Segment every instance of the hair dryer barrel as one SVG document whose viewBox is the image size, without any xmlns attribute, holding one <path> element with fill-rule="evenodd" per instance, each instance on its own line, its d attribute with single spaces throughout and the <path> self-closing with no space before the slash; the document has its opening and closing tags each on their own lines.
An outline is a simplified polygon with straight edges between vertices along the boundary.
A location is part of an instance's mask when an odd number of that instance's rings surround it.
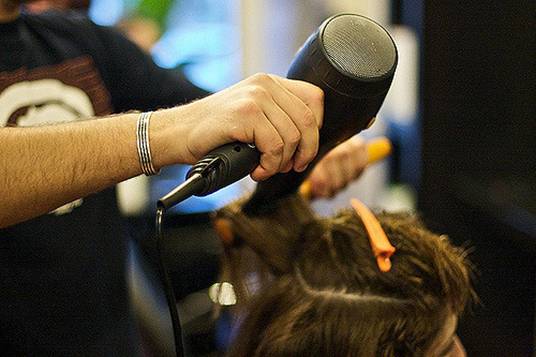
<svg viewBox="0 0 536 357">
<path fill-rule="evenodd" d="M 291 172 L 278 174 L 259 184 L 244 209 L 249 215 L 271 209 L 278 199 L 296 192 L 316 162 L 335 146 L 366 128 L 380 109 L 392 81 L 397 63 L 397 52 L 395 44 L 387 31 L 375 22 L 365 17 L 352 14 L 340 14 L 327 19 L 309 38 L 298 52 L 289 69 L 287 77 L 309 82 L 321 88 L 324 92 L 324 116 L 323 125 L 320 131 L 319 154 L 303 173 Z"/>
</svg>

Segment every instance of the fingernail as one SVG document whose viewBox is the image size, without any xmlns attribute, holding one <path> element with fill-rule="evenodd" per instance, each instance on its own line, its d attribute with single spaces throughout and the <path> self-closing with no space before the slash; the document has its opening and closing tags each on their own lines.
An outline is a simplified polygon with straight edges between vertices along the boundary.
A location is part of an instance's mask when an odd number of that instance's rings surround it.
<svg viewBox="0 0 536 357">
<path fill-rule="evenodd" d="M 295 171 L 300 172 L 302 172 L 307 169 L 307 168 L 309 164 L 305 164 L 305 165 L 295 169 Z"/>
</svg>

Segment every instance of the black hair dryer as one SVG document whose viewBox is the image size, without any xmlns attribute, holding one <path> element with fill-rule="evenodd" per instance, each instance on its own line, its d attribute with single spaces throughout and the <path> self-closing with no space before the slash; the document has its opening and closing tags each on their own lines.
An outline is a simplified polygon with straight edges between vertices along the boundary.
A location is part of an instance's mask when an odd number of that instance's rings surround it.
<svg viewBox="0 0 536 357">
<path fill-rule="evenodd" d="M 320 131 L 319 154 L 304 172 L 298 173 L 293 171 L 276 175 L 259 184 L 248 202 L 244 205 L 244 210 L 249 214 L 271 210 L 278 199 L 296 191 L 307 176 L 314 164 L 336 145 L 368 127 L 380 108 L 390 87 L 397 64 L 397 52 L 395 44 L 386 30 L 375 22 L 363 16 L 352 14 L 340 14 L 331 17 L 324 21 L 315 33 L 311 35 L 296 55 L 287 74 L 288 78 L 307 81 L 321 88 L 324 92 L 325 101 L 323 126 Z"/>
</svg>

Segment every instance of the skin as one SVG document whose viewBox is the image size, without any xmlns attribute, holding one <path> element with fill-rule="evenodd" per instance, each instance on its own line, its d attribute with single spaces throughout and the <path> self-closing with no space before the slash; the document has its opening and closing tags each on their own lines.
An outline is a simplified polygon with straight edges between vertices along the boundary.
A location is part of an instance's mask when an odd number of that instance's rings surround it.
<svg viewBox="0 0 536 357">
<path fill-rule="evenodd" d="M 151 120 L 150 141 L 155 168 L 177 163 L 194 163 L 211 150 L 226 143 L 236 141 L 255 143 L 261 154 L 260 164 L 250 175 L 257 180 L 262 180 L 278 172 L 293 169 L 301 172 L 315 156 L 318 148 L 318 131 L 323 114 L 322 91 L 307 83 L 261 74 L 247 79 L 234 86 L 192 104 L 155 112 Z M 0 153 L 0 197 L 0 227 L 4 227 L 45 213 L 77 198 L 86 196 L 141 173 L 139 164 L 135 138 L 137 114 L 125 114 L 96 120 L 51 126 L 24 128 L 0 128 L 0 137 L 3 147 Z"/>
<path fill-rule="evenodd" d="M 330 198 L 343 189 L 362 174 L 367 164 L 367 158 L 368 156 L 365 141 L 358 137 L 354 137 L 339 145 L 330 151 L 313 169 L 308 179 L 311 184 L 311 198 Z"/>
<path fill-rule="evenodd" d="M 303 171 L 318 151 L 318 134 L 323 118 L 323 91 L 308 83 L 265 74 L 257 74 L 213 95 L 187 105 L 155 112 L 152 117 L 149 132 L 153 161 L 156 168 L 177 163 L 192 164 L 216 147 L 235 141 L 254 143 L 261 153 L 260 165 L 250 174 L 254 180 L 263 180 L 278 172 Z M 141 173 L 135 139 L 137 114 L 122 114 L 93 120 L 49 126 L 25 128 L 0 128 L 0 140 L 2 147 L 0 154 L 0 229 L 46 213 L 66 203 L 99 191 Z M 0 22 L 14 21 L 20 14 L 19 1 L 0 0 Z"/>
</svg>

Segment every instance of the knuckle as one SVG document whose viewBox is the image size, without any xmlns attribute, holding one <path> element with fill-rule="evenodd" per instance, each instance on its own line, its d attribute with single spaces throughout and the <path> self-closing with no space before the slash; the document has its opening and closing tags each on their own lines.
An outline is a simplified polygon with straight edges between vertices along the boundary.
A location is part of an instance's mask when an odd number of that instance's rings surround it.
<svg viewBox="0 0 536 357">
<path fill-rule="evenodd" d="M 278 140 L 274 142 L 273 143 L 269 149 L 269 153 L 273 156 L 281 156 L 284 150 L 284 143 L 282 140 Z"/>
<path fill-rule="evenodd" d="M 260 72 L 255 74 L 251 77 L 254 83 L 265 83 L 271 80 L 271 78 L 269 74 L 262 72 Z"/>
<path fill-rule="evenodd" d="M 258 100 L 261 99 L 267 98 L 269 95 L 267 90 L 260 85 L 251 85 L 248 89 L 248 95 L 253 98 Z"/>
<path fill-rule="evenodd" d="M 278 171 L 278 165 L 274 163 L 263 162 L 262 166 L 264 170 L 264 177 L 268 177 L 274 174 Z"/>
<path fill-rule="evenodd" d="M 324 100 L 324 92 L 321 88 L 317 87 L 314 87 L 313 91 L 312 89 L 312 99 L 318 103 L 321 104 L 323 104 Z"/>
<path fill-rule="evenodd" d="M 231 125 L 229 129 L 229 136 L 232 140 L 237 141 L 248 141 L 250 138 L 249 132 L 248 132 L 247 128 L 241 125 Z"/>
<path fill-rule="evenodd" d="M 329 153 L 329 154 L 323 157 L 321 161 L 321 163 L 327 166 L 331 166 L 335 161 L 336 159 L 336 155 L 332 154 L 334 153 Z"/>
<path fill-rule="evenodd" d="M 357 154 L 361 156 L 366 156 L 367 154 L 367 146 L 362 143 L 358 141 L 354 140 L 352 142 Z"/>
<path fill-rule="evenodd" d="M 289 136 L 289 138 L 288 140 L 291 145 L 297 145 L 301 140 L 301 134 L 299 130 L 295 129 Z"/>
<path fill-rule="evenodd" d="M 368 161 L 368 153 L 366 148 L 364 147 L 359 150 L 353 155 L 352 155 L 356 162 L 356 166 L 360 169 L 366 166 Z"/>
<path fill-rule="evenodd" d="M 366 153 L 365 154 L 361 156 L 359 161 L 358 162 L 357 167 L 358 171 L 361 171 L 367 166 L 368 162 L 368 157 Z"/>
<path fill-rule="evenodd" d="M 309 109 L 307 109 L 304 113 L 302 118 L 302 122 L 305 127 L 308 128 L 312 127 L 316 127 L 316 120 L 313 112 Z"/>
<path fill-rule="evenodd" d="M 340 155 L 340 159 L 343 161 L 349 161 L 356 157 L 355 156 L 350 150 L 342 150 L 339 155 Z"/>
<path fill-rule="evenodd" d="M 273 168 L 268 171 L 269 176 L 271 176 L 279 172 L 279 166 L 275 165 L 274 164 Z"/>
<path fill-rule="evenodd" d="M 246 98 L 248 99 L 242 99 L 238 104 L 238 108 L 239 114 L 246 115 L 254 115 L 259 114 L 261 110 L 256 101 L 250 98 Z"/>
<path fill-rule="evenodd" d="M 326 190 L 327 188 L 327 181 L 325 177 L 320 177 L 315 180 L 314 184 L 318 191 L 322 192 Z"/>
</svg>

